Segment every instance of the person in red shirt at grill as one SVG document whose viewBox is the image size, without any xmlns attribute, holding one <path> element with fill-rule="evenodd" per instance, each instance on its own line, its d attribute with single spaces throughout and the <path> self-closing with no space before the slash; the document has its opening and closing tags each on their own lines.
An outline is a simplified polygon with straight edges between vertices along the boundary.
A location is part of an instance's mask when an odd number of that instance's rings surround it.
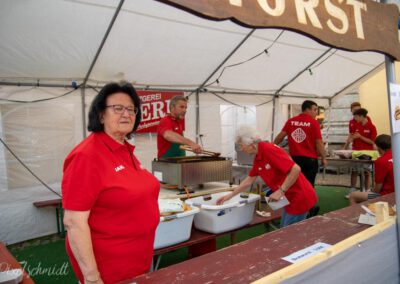
<svg viewBox="0 0 400 284">
<path fill-rule="evenodd" d="M 289 225 L 306 219 L 308 211 L 313 207 L 317 200 L 317 196 L 313 187 L 302 173 L 300 168 L 281 147 L 269 142 L 262 142 L 260 136 L 254 128 L 247 126 L 243 126 L 237 131 L 236 140 L 242 151 L 248 154 L 255 154 L 253 166 L 249 174 L 237 188 L 232 192 L 218 199 L 216 204 L 222 204 L 236 195 L 248 189 L 259 175 L 265 183 L 274 192 L 268 197 L 273 201 L 279 201 L 284 195 L 290 203 L 283 208 L 281 220 L 281 227 L 285 227 Z"/>
<path fill-rule="evenodd" d="M 171 99 L 170 106 L 170 114 L 167 114 L 160 122 L 157 131 L 157 138 L 158 158 L 179 157 L 185 156 L 185 150 L 180 149 L 180 145 L 186 145 L 190 146 L 195 153 L 201 153 L 202 149 L 201 146 L 189 139 L 184 137 L 183 135 L 185 128 L 185 123 L 184 119 L 186 114 L 187 108 L 187 99 L 183 96 L 176 96 Z"/>
<path fill-rule="evenodd" d="M 72 150 L 64 162 L 62 186 L 62 203 L 65 210 L 64 223 L 67 229 L 66 248 L 72 267 L 80 283 L 117 283 L 147 272 L 151 265 L 155 234 L 159 221 L 158 197 L 160 185 L 157 179 L 141 165 L 133 153 L 134 147 L 126 141 L 137 128 L 141 119 L 140 100 L 133 86 L 128 83 L 111 83 L 104 86 L 92 102 L 89 113 L 88 130 L 93 132 Z"/>
<path fill-rule="evenodd" d="M 371 121 L 367 116 L 368 112 L 365 108 L 359 108 L 354 111 L 353 115 L 356 122 L 353 129 L 354 133 L 350 135 L 349 139 L 352 143 L 352 150 L 374 150 L 374 141 L 376 137 L 377 133 L 376 128 Z M 365 165 L 363 169 L 365 177 L 365 185 L 360 185 L 361 187 L 365 186 L 365 190 L 369 190 L 371 185 L 371 165 Z M 355 187 L 358 174 L 353 166 L 351 174 L 351 192 L 356 191 Z"/>
<path fill-rule="evenodd" d="M 375 141 L 380 157 L 374 162 L 375 166 L 375 185 L 372 191 L 360 192 L 354 192 L 350 194 L 349 198 L 350 204 L 353 204 L 362 202 L 384 195 L 394 192 L 394 183 L 393 162 L 391 146 L 391 136 L 383 134 L 376 137 Z"/>
</svg>

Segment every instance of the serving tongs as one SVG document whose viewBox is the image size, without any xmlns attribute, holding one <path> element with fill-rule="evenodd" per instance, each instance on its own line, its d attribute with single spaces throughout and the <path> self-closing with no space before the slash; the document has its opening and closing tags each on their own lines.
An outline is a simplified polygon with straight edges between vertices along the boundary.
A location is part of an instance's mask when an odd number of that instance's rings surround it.
<svg viewBox="0 0 400 284">
<path fill-rule="evenodd" d="M 203 150 L 199 153 L 206 155 L 215 157 L 219 157 L 221 154 L 221 153 L 209 151 L 207 150 Z M 194 152 L 190 146 L 186 145 L 180 145 L 180 149 L 187 151 Z"/>
</svg>

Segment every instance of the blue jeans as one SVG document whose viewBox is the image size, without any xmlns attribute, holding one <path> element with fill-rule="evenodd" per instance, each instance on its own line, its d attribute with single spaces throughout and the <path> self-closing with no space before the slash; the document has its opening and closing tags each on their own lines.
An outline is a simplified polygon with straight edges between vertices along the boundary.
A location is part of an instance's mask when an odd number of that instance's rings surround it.
<svg viewBox="0 0 400 284">
<path fill-rule="evenodd" d="M 282 208 L 281 223 L 281 228 L 285 227 L 292 224 L 299 222 L 306 219 L 307 215 L 308 212 L 302 213 L 304 214 L 292 215 L 287 213 L 285 209 L 286 208 Z"/>
</svg>

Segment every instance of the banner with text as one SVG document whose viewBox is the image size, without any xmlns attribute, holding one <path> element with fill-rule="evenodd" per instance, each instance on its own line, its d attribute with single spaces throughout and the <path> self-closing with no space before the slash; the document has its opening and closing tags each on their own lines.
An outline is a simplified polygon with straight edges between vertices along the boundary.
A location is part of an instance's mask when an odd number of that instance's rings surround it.
<svg viewBox="0 0 400 284">
<path fill-rule="evenodd" d="M 221 20 L 230 19 L 246 27 L 263 28 L 280 28 L 295 31 L 313 38 L 330 46 L 353 51 L 375 51 L 384 53 L 400 61 L 400 48 L 398 28 L 399 10 L 395 4 L 383 4 L 369 0 L 306 0 L 293 0 L 289 1 L 281 0 L 222 0 L 218 1 L 212 0 L 157 0 L 178 7 L 208 19 Z"/>
<path fill-rule="evenodd" d="M 156 132 L 159 122 L 169 111 L 169 104 L 171 99 L 175 96 L 182 96 L 185 94 L 182 92 L 148 91 L 137 91 L 141 101 L 141 105 L 142 119 L 136 132 L 139 133 L 143 133 Z"/>
</svg>

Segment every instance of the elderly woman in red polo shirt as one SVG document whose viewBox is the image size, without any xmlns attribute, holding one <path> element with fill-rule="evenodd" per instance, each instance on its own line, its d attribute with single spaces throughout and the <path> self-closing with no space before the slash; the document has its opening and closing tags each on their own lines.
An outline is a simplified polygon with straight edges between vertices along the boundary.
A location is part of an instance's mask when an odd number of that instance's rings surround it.
<svg viewBox="0 0 400 284">
<path fill-rule="evenodd" d="M 129 279 L 148 271 L 151 263 L 156 228 L 159 222 L 158 195 L 160 186 L 158 180 L 143 167 L 133 153 L 134 147 L 126 141 L 138 126 L 141 119 L 140 100 L 133 86 L 127 83 L 110 83 L 103 87 L 92 103 L 89 114 L 88 130 L 93 132 L 70 152 L 64 163 L 64 174 L 62 182 L 62 200 L 65 211 L 64 222 L 67 229 L 66 248 L 74 271 L 81 283 L 115 283 Z"/>
<path fill-rule="evenodd" d="M 217 204 L 221 204 L 238 194 L 248 189 L 259 175 L 267 185 L 271 188 L 273 192 L 269 197 L 271 201 L 279 201 L 284 195 L 290 203 L 283 208 L 281 220 L 281 227 L 285 227 L 291 224 L 301 221 L 305 219 L 309 210 L 313 207 L 317 200 L 316 193 L 312 186 L 301 172 L 300 168 L 282 148 L 272 143 L 266 142 L 262 142 L 260 136 L 254 128 L 247 126 L 243 126 L 237 132 L 236 137 L 236 141 L 240 146 L 242 151 L 249 154 L 255 154 L 253 166 L 249 174 L 235 190 L 217 200 Z"/>
</svg>

